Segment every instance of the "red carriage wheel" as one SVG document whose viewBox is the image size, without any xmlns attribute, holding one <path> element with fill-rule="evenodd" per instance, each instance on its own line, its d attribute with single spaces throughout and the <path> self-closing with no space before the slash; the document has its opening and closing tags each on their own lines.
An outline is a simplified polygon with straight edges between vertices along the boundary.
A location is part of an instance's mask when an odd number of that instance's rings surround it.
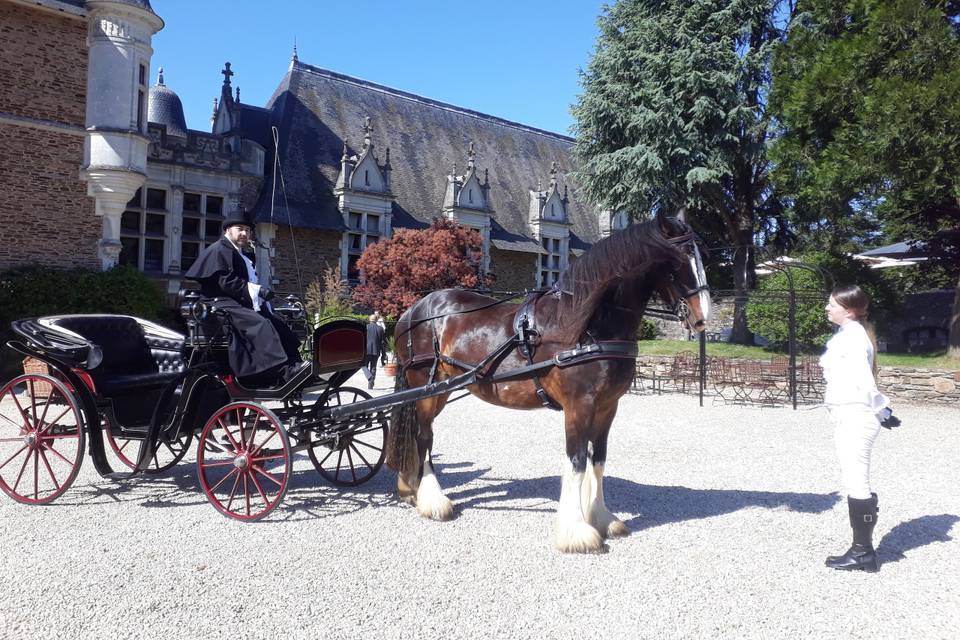
<svg viewBox="0 0 960 640">
<path fill-rule="evenodd" d="M 292 469 L 291 450 L 288 436 L 280 421 L 272 411 L 256 403 L 236 402 L 227 405 L 217 411 L 204 426 L 197 448 L 197 470 L 202 489 L 213 506 L 225 516 L 244 521 L 258 520 L 266 516 L 282 501 L 287 489 Z"/>
<path fill-rule="evenodd" d="M 327 481 L 340 486 L 357 486 L 370 480 L 380 469 L 385 459 L 387 430 L 386 425 L 378 420 L 367 417 L 347 418 L 349 425 L 340 433 L 329 437 L 323 436 L 319 442 L 312 443 L 309 449 L 309 456 L 316 469 Z M 370 394 L 360 389 L 351 387 L 339 387 L 329 393 L 323 407 L 329 407 L 345 405 L 371 398 Z"/>
<path fill-rule="evenodd" d="M 86 439 L 81 413 L 75 398 L 64 383 L 48 375 L 26 374 L 13 379 L 0 390 L 0 489 L 18 502 L 29 504 L 46 504 L 52 502 L 68 489 L 75 480 L 82 462 Z"/>
<path fill-rule="evenodd" d="M 158 474 L 171 468 L 181 461 L 188 451 L 192 440 L 192 434 L 184 434 L 174 441 L 169 442 L 161 440 L 156 451 L 152 455 L 148 468 L 144 472 L 148 474 Z M 108 420 L 103 416 L 102 421 L 102 432 L 119 462 L 128 468 L 133 469 L 136 463 L 143 440 L 128 438 L 121 435 L 113 435 Z"/>
</svg>

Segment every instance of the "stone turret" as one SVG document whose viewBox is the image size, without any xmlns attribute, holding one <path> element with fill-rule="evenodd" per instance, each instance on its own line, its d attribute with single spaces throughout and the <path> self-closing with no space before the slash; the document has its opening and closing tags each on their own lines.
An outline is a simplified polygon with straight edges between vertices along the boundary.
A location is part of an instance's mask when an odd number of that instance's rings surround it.
<svg viewBox="0 0 960 640">
<path fill-rule="evenodd" d="M 147 132 L 151 44 L 152 36 L 164 27 L 162 19 L 154 13 L 148 0 L 88 0 L 88 70 L 85 153 L 81 176 L 87 183 L 88 195 L 95 198 L 97 215 L 103 217 L 102 236 L 98 246 L 102 269 L 106 270 L 116 265 L 120 254 L 120 219 L 127 203 L 145 182 L 148 142 Z"/>
</svg>

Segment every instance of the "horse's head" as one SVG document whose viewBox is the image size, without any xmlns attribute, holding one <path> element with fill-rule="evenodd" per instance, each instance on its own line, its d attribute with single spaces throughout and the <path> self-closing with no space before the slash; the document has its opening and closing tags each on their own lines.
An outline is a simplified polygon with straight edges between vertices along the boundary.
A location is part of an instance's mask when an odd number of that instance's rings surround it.
<svg viewBox="0 0 960 640">
<path fill-rule="evenodd" d="M 710 296 L 701 254 L 701 241 L 685 221 L 683 211 L 675 218 L 670 218 L 658 213 L 656 220 L 658 228 L 665 238 L 680 254 L 674 265 L 656 285 L 656 289 L 665 302 L 672 307 L 679 318 L 689 330 L 698 333 L 705 330 L 710 313 Z"/>
</svg>

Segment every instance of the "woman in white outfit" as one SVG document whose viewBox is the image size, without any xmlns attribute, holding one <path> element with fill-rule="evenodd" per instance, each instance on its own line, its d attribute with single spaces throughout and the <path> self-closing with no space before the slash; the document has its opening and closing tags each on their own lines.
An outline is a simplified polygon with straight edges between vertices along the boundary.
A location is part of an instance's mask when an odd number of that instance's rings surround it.
<svg viewBox="0 0 960 640">
<path fill-rule="evenodd" d="M 872 544 L 872 536 L 878 513 L 877 494 L 870 490 L 870 462 L 873 446 L 881 426 L 880 413 L 885 411 L 889 400 L 878 391 L 876 384 L 875 338 L 869 325 L 865 326 L 870 299 L 860 287 L 852 285 L 837 288 L 833 291 L 825 310 L 829 320 L 840 328 L 828 342 L 820 361 L 826 381 L 825 402 L 835 429 L 835 442 L 841 470 L 843 488 L 847 496 L 850 523 L 853 533 L 853 544 L 843 555 L 827 557 L 826 566 L 837 569 L 879 571 L 879 562 Z"/>
</svg>

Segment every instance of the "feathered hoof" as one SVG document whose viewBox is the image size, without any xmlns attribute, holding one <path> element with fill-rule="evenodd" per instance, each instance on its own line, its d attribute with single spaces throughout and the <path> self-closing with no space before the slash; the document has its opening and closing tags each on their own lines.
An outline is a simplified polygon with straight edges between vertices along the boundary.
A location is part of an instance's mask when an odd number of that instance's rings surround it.
<svg viewBox="0 0 960 640">
<path fill-rule="evenodd" d="M 596 553 L 604 550 L 603 539 L 599 531 L 588 523 L 580 521 L 560 526 L 557 531 L 556 548 L 563 553 Z"/>
<path fill-rule="evenodd" d="M 441 494 L 437 495 L 421 495 L 417 497 L 416 502 L 417 509 L 421 516 L 438 521 L 446 521 L 452 519 L 454 510 L 452 501 L 444 495 Z"/>
<path fill-rule="evenodd" d="M 614 519 L 606 526 L 606 536 L 609 538 L 620 538 L 629 536 L 631 532 L 624 522 L 618 519 Z"/>
<path fill-rule="evenodd" d="M 399 500 L 408 504 L 416 506 L 417 489 L 412 486 L 407 482 L 405 480 L 402 475 L 398 475 L 397 484 L 397 492 Z"/>
</svg>

